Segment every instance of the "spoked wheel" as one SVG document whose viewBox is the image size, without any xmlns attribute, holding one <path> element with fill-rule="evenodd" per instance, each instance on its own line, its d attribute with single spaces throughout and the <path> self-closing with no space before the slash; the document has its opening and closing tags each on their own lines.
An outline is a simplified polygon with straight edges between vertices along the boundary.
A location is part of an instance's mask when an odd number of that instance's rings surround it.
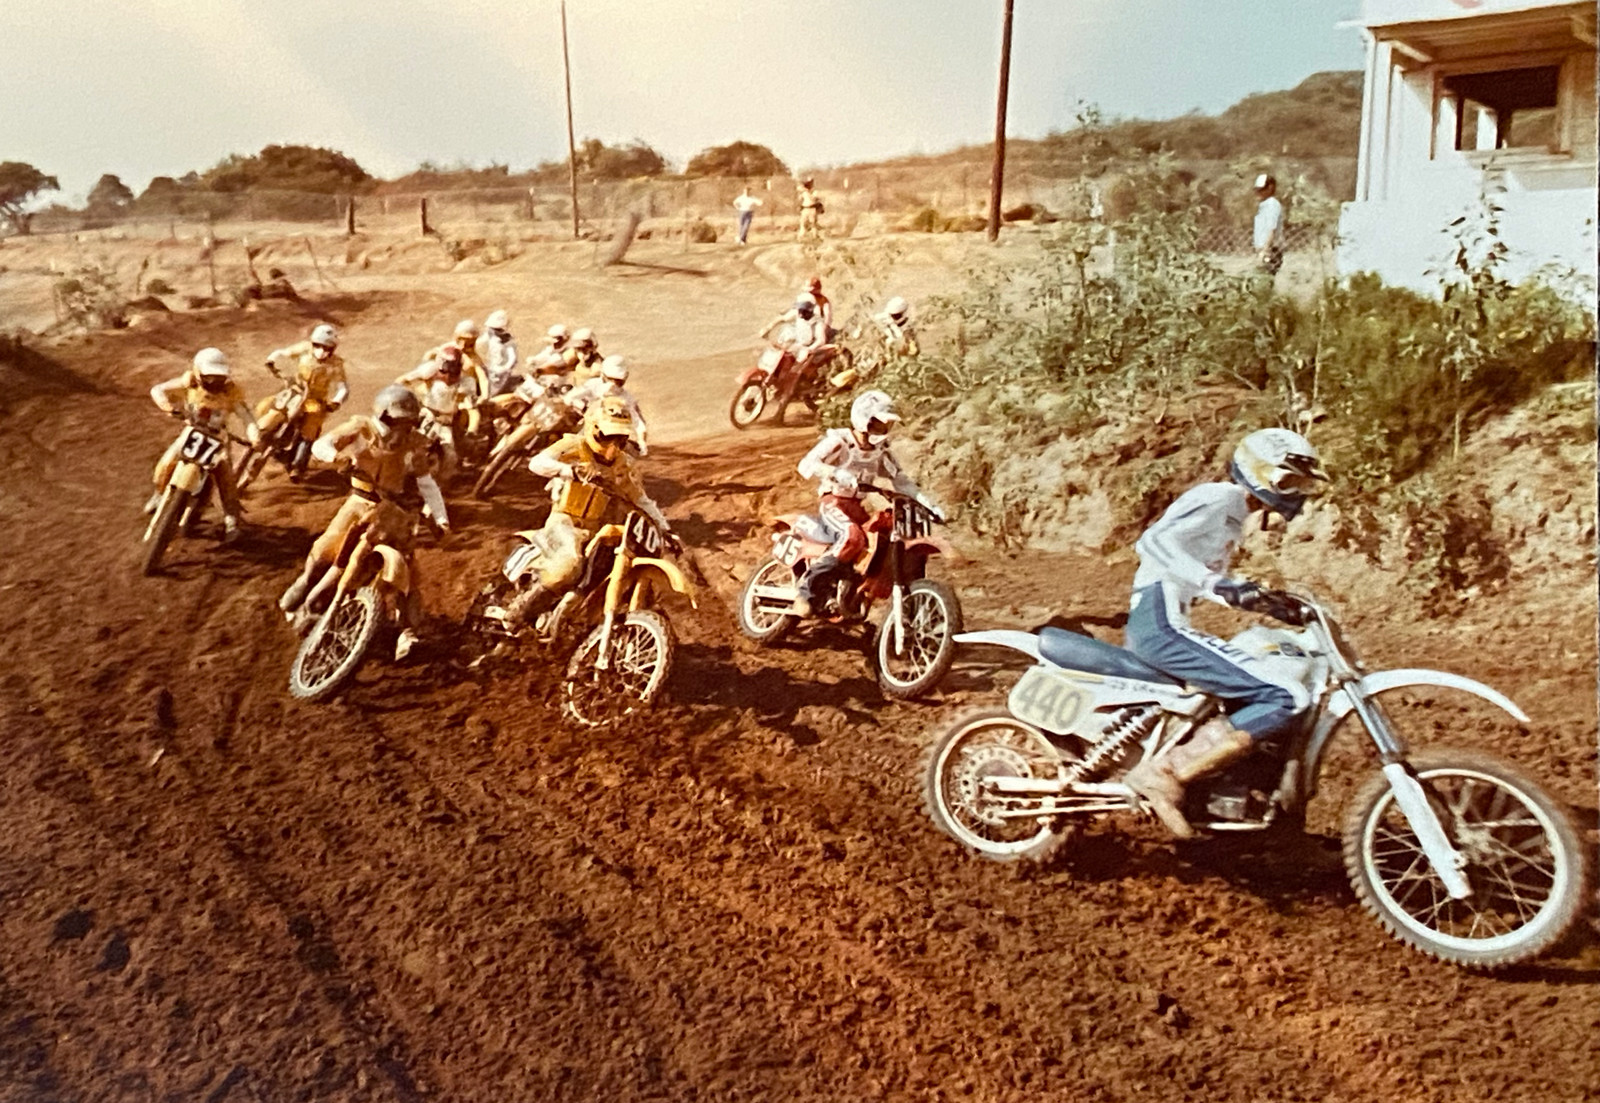
<svg viewBox="0 0 1600 1103">
<path fill-rule="evenodd" d="M 910 699 L 931 690 L 951 668 L 955 653 L 955 635 L 962 631 L 962 617 L 959 602 L 949 586 L 933 580 L 921 579 L 911 583 L 903 598 L 904 625 L 898 650 L 892 609 L 878 629 L 875 649 L 880 687 L 887 696 L 897 699 Z"/>
<path fill-rule="evenodd" d="M 736 394 L 729 408 L 730 422 L 738 429 L 746 429 L 755 423 L 764 411 L 767 400 L 767 391 L 764 383 L 756 381 L 745 384 Z"/>
<path fill-rule="evenodd" d="M 1493 969 L 1532 959 L 1558 943 L 1578 918 L 1585 898 L 1586 869 L 1582 844 L 1565 810 L 1533 781 L 1505 762 L 1471 751 L 1437 750 L 1412 756 L 1411 765 L 1438 813 L 1451 844 L 1468 860 L 1464 871 L 1472 891 L 1465 900 L 1453 900 L 1423 851 L 1415 832 L 1395 801 L 1387 779 L 1379 774 L 1358 794 L 1347 816 L 1344 833 L 1345 865 L 1359 899 L 1396 938 L 1428 954 L 1456 964 Z"/>
<path fill-rule="evenodd" d="M 664 617 L 651 610 L 629 611 L 612 629 L 610 667 L 603 671 L 596 667 L 602 630 L 598 625 L 573 653 L 566 670 L 566 709 L 571 716 L 582 724 L 598 727 L 651 706 L 667 677 L 675 650 L 670 626 Z"/>
<path fill-rule="evenodd" d="M 254 445 L 249 445 L 241 457 L 238 467 L 237 486 L 241 492 L 259 476 L 272 456 L 272 447 L 266 439 Z"/>
<path fill-rule="evenodd" d="M 796 584 L 795 569 L 774 558 L 769 558 L 754 571 L 741 591 L 737 613 L 740 630 L 748 638 L 762 644 L 775 643 L 797 623 L 797 618 L 792 615 L 773 611 L 765 607 L 755 593 L 758 588 L 794 588 Z"/>
<path fill-rule="evenodd" d="M 341 598 L 335 606 L 317 620 L 303 642 L 291 667 L 289 685 L 291 695 L 304 700 L 321 700 L 333 694 L 355 673 L 377 633 L 381 619 L 381 603 L 375 586 L 369 585 Z"/>
<path fill-rule="evenodd" d="M 513 458 L 511 448 L 498 455 L 492 455 L 483 468 L 473 488 L 473 497 L 486 500 L 501 476 L 511 464 Z"/>
<path fill-rule="evenodd" d="M 160 568 L 165 551 L 179 529 L 181 516 L 188 504 L 190 495 L 186 492 L 169 485 L 165 490 L 157 511 L 147 528 L 144 539 L 145 547 L 142 571 L 146 576 L 155 574 Z"/>
<path fill-rule="evenodd" d="M 1038 814 L 1039 798 L 998 794 L 986 782 L 996 777 L 1055 778 L 1065 764 L 1061 754 L 1042 733 L 1020 722 L 1002 708 L 969 713 L 955 721 L 925 754 L 924 797 L 927 810 L 936 825 L 967 848 L 987 858 L 1002 861 L 1043 858 L 1052 851 L 1065 832 L 1055 816 Z"/>
</svg>

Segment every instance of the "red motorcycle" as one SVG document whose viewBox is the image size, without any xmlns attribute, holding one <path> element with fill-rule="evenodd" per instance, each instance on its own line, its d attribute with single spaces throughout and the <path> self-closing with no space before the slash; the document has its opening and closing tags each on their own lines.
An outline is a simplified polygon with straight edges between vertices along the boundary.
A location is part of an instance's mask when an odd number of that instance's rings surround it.
<svg viewBox="0 0 1600 1103">
<path fill-rule="evenodd" d="M 812 618 L 832 622 L 867 623 L 874 602 L 887 599 L 890 607 L 876 633 L 877 678 L 885 695 L 899 699 L 914 698 L 936 685 L 954 661 L 954 636 L 963 629 L 959 601 L 949 585 L 925 577 L 927 560 L 948 550 L 930 531 L 943 518 L 922 503 L 883 488 L 872 487 L 891 503 L 866 522 L 867 548 L 839 581 L 814 595 Z M 773 554 L 754 571 L 742 589 L 737 615 L 742 633 L 761 644 L 772 644 L 788 633 L 801 620 L 795 610 L 798 583 L 813 561 L 827 553 L 834 536 L 815 515 L 791 514 L 774 520 Z"/>
<path fill-rule="evenodd" d="M 848 369 L 853 361 L 851 351 L 840 344 L 818 345 L 802 363 L 797 363 L 793 353 L 777 345 L 770 345 L 763 351 L 756 364 L 744 371 L 737 379 L 737 389 L 729 409 L 730 422 L 738 429 L 747 429 L 760 418 L 769 404 L 776 406 L 776 423 L 782 426 L 788 405 L 798 399 L 814 412 L 831 387 L 826 370 L 837 362 Z"/>
</svg>

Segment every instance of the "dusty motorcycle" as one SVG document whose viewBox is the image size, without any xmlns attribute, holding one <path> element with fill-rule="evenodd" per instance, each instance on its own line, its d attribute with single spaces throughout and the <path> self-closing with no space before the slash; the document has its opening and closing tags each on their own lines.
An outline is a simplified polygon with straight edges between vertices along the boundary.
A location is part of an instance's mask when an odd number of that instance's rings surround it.
<svg viewBox="0 0 1600 1103">
<path fill-rule="evenodd" d="M 411 592 L 412 576 L 407 556 L 400 549 L 407 541 L 413 522 L 409 512 L 386 500 L 377 503 L 371 515 L 349 533 L 335 562 L 306 597 L 294 626 L 304 637 L 290 668 L 289 690 L 297 698 L 314 701 L 329 698 L 354 675 L 380 631 L 395 624 L 402 603 Z"/>
<path fill-rule="evenodd" d="M 879 686 L 889 698 L 907 699 L 922 695 L 938 683 L 954 661 L 956 636 L 962 629 L 962 614 L 958 599 L 948 584 L 926 577 L 927 560 L 947 550 L 932 534 L 932 526 L 943 519 L 921 503 L 887 488 L 869 487 L 890 502 L 866 522 L 867 549 L 827 593 L 814 594 L 812 618 L 838 622 L 867 623 L 875 601 L 888 600 L 888 610 L 876 633 L 874 648 Z M 789 633 L 800 620 L 795 608 L 799 582 L 812 562 L 827 552 L 835 536 L 815 515 L 795 514 L 775 519 L 772 555 L 760 564 L 745 583 L 738 604 L 738 621 L 743 634 L 761 644 L 773 644 Z"/>
<path fill-rule="evenodd" d="M 603 525 L 586 543 L 580 581 L 549 610 L 538 617 L 531 630 L 540 641 L 551 646 L 589 625 L 565 666 L 564 708 L 575 720 L 590 727 L 605 724 L 651 706 L 669 676 L 676 644 L 669 620 L 656 607 L 656 597 L 664 589 L 686 596 L 694 606 L 697 597 L 684 571 L 662 554 L 674 545 L 642 511 L 631 510 L 621 524 Z M 517 532 L 518 542 L 502 564 L 500 578 L 483 589 L 468 615 L 469 622 L 488 637 L 505 636 L 504 626 L 484 614 L 486 609 L 504 605 L 537 581 L 543 549 L 539 530 Z"/>
<path fill-rule="evenodd" d="M 238 465 L 238 485 L 242 490 L 258 477 L 270 459 L 277 459 L 289 474 L 290 481 L 298 481 L 309 458 L 311 442 L 302 437 L 302 425 L 305 417 L 336 408 L 309 397 L 306 383 L 297 379 L 288 383 L 274 398 L 271 406 L 259 420 L 260 442 L 247 448 Z"/>
<path fill-rule="evenodd" d="M 202 426 L 175 412 L 174 417 L 184 418 L 186 425 L 180 430 L 178 457 L 143 536 L 144 552 L 141 573 L 151 576 L 158 571 L 167 548 L 177 534 L 191 535 L 213 492 L 213 473 L 219 464 L 227 460 L 229 435 Z"/>
<path fill-rule="evenodd" d="M 518 417 L 510 419 L 506 431 L 501 434 L 490 451 L 473 489 L 473 496 L 480 499 L 489 498 L 500 479 L 521 460 L 531 456 L 577 423 L 577 413 L 561 401 L 561 395 L 571 388 L 567 386 L 552 385 L 535 391 L 519 388 L 517 394 L 526 399 L 526 405 Z"/>
<path fill-rule="evenodd" d="M 762 352 L 756 364 L 742 372 L 737 379 L 735 393 L 729 408 L 730 421 L 737 429 L 746 429 L 757 422 L 770 404 L 775 407 L 775 422 L 781 426 L 787 409 L 791 402 L 798 400 L 814 413 L 831 388 L 827 373 L 832 368 L 849 369 L 852 354 L 848 348 L 837 344 L 826 344 L 814 349 L 804 362 L 797 363 L 792 353 L 778 346 L 770 346 Z"/>
<path fill-rule="evenodd" d="M 1507 966 L 1533 958 L 1560 942 L 1581 912 L 1587 876 L 1583 846 L 1565 809 L 1521 770 L 1478 751 L 1437 748 L 1412 752 L 1378 698 L 1401 687 L 1437 687 L 1478 695 L 1525 724 L 1528 717 L 1499 691 L 1465 677 L 1427 669 L 1367 670 L 1328 608 L 1312 598 L 1278 593 L 1285 617 L 1303 628 L 1254 626 L 1232 638 L 1231 645 L 1272 665 L 1308 690 L 1312 705 L 1295 731 L 1186 789 L 1183 811 L 1201 834 L 1302 827 L 1331 738 L 1351 716 L 1374 742 L 1381 765 L 1344 810 L 1343 861 L 1359 900 L 1395 938 L 1439 959 L 1480 969 Z M 1006 706 L 965 714 L 945 729 L 925 753 L 924 798 L 935 824 L 971 851 L 999 861 L 1043 856 L 1069 840 L 1073 823 L 1111 813 L 1146 810 L 1142 799 L 1121 780 L 1133 766 L 1168 750 L 1219 710 L 1218 700 L 1187 687 L 1123 649 L 1068 630 L 1046 628 L 1040 632 L 988 631 L 963 634 L 960 643 L 997 645 L 1019 651 L 1035 661 L 1011 690 Z"/>
</svg>

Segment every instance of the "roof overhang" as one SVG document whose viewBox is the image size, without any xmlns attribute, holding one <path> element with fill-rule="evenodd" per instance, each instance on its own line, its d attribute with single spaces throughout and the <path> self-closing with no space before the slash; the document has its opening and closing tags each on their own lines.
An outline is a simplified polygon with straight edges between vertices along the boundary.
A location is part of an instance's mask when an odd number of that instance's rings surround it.
<svg viewBox="0 0 1600 1103">
<path fill-rule="evenodd" d="M 1596 46 L 1596 7 L 1593 2 L 1559 3 L 1500 0 L 1367 0 L 1360 23 L 1378 40 L 1390 43 L 1401 53 L 1420 63 L 1446 62 L 1484 56 Z"/>
</svg>

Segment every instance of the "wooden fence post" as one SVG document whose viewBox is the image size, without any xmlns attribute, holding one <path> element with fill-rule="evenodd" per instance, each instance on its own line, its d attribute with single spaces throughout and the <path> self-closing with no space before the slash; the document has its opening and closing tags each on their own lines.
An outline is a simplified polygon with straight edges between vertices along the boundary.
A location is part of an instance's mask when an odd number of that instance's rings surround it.
<svg viewBox="0 0 1600 1103">
<path fill-rule="evenodd" d="M 419 199 L 420 230 L 423 236 L 428 236 L 433 232 L 428 219 L 428 198 L 424 196 Z"/>
<path fill-rule="evenodd" d="M 356 232 L 356 201 L 353 195 L 347 198 L 346 217 L 346 236 L 353 236 Z"/>
</svg>

